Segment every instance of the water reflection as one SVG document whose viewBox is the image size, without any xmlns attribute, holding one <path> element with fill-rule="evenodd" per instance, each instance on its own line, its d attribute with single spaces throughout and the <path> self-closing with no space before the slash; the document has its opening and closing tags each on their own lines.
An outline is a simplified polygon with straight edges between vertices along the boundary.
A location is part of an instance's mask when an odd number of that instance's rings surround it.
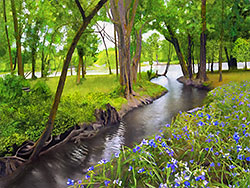
<svg viewBox="0 0 250 188">
<path fill-rule="evenodd" d="M 139 142 L 144 138 L 155 133 L 159 130 L 166 124 L 171 122 L 173 117 L 180 111 L 186 111 L 202 104 L 203 99 L 206 95 L 206 91 L 184 86 L 176 81 L 177 77 L 181 76 L 180 66 L 175 66 L 170 66 L 169 70 L 168 77 L 161 77 L 153 80 L 152 82 L 157 83 L 165 87 L 170 91 L 167 94 L 155 101 L 151 104 L 134 110 L 126 115 L 119 125 L 107 128 L 103 130 L 95 137 L 89 140 L 83 140 L 80 144 L 68 143 L 61 147 L 42 156 L 36 161 L 29 165 L 27 167 L 21 174 L 10 181 L 4 181 L 0 182 L 0 187 L 7 188 L 61 188 L 67 187 L 66 183 L 68 178 L 75 179 L 75 180 L 80 179 L 89 167 L 95 164 L 102 159 L 110 159 L 111 155 L 119 151 L 122 145 L 132 146 L 134 142 Z M 153 69 L 160 71 L 159 73 L 163 72 L 166 66 L 158 66 Z"/>
</svg>

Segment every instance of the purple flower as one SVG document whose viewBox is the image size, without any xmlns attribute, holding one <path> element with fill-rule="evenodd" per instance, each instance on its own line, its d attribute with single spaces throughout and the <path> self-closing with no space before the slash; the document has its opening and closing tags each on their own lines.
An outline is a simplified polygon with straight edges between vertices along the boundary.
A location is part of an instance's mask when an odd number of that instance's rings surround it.
<svg viewBox="0 0 250 188">
<path fill-rule="evenodd" d="M 109 185 L 110 181 L 109 180 L 105 180 L 104 183 L 106 187 Z"/>
<path fill-rule="evenodd" d="M 235 132 L 233 136 L 233 137 L 236 142 L 236 144 L 237 144 L 240 138 L 239 134 L 236 132 Z"/>
<path fill-rule="evenodd" d="M 142 168 L 138 170 L 138 173 L 142 173 L 146 170 L 143 168 Z"/>
<path fill-rule="evenodd" d="M 213 161 L 210 165 L 212 167 L 216 166 L 215 165 Z"/>
<path fill-rule="evenodd" d="M 184 184 L 185 186 L 189 187 L 190 186 L 190 182 L 189 181 L 185 181 Z"/>
<path fill-rule="evenodd" d="M 200 126 L 206 125 L 205 124 L 205 123 L 201 121 L 199 121 L 197 125 Z"/>
<path fill-rule="evenodd" d="M 89 167 L 87 171 L 90 172 L 88 171 L 93 171 L 94 169 L 94 167 L 92 166 L 90 167 Z"/>
<path fill-rule="evenodd" d="M 132 166 L 129 166 L 128 171 L 130 171 L 134 168 Z"/>
<path fill-rule="evenodd" d="M 170 124 L 166 124 L 165 127 L 170 127 Z"/>
<path fill-rule="evenodd" d="M 67 185 L 71 186 L 74 185 L 74 180 L 68 179 L 67 184 Z"/>
<path fill-rule="evenodd" d="M 250 161 L 250 157 L 246 157 L 246 161 Z"/>
<path fill-rule="evenodd" d="M 240 160 L 243 160 L 244 159 L 244 155 L 238 155 L 238 157 L 236 157 Z"/>
</svg>

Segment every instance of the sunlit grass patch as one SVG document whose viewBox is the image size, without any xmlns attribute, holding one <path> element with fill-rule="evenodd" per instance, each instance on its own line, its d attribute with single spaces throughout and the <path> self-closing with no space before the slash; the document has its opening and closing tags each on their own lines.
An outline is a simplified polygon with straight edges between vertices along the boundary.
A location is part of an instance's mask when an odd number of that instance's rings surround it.
<svg viewBox="0 0 250 188">
<path fill-rule="evenodd" d="M 223 71 L 222 75 L 223 79 L 222 82 L 219 82 L 219 73 L 217 72 L 211 73 L 207 73 L 208 77 L 209 77 L 209 81 L 212 82 L 212 88 L 213 88 L 229 83 L 230 81 L 239 82 L 246 80 L 250 80 L 250 71 L 238 70 L 234 71 Z"/>
</svg>

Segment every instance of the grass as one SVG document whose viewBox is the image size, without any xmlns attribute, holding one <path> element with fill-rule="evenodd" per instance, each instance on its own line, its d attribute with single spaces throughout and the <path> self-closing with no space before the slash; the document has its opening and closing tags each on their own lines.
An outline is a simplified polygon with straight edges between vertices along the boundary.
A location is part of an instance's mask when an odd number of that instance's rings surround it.
<svg viewBox="0 0 250 188">
<path fill-rule="evenodd" d="M 75 91 L 79 92 L 82 96 L 94 91 L 95 92 L 102 92 L 106 93 L 111 92 L 115 88 L 119 86 L 119 81 L 117 80 L 115 75 L 88 75 L 87 74 L 86 79 L 82 79 L 80 84 L 77 84 L 76 81 L 77 77 L 75 76 L 68 76 L 64 87 L 63 96 L 74 93 Z M 31 80 L 31 85 L 33 85 L 39 81 L 43 81 L 48 85 L 52 92 L 56 92 L 58 81 L 59 81 L 59 77 L 51 77 L 47 78 L 44 78 L 35 80 Z"/>
<path fill-rule="evenodd" d="M 240 82 L 246 80 L 250 80 L 250 71 L 238 70 L 234 71 L 223 71 L 222 76 L 223 79 L 222 82 L 219 82 L 219 76 L 218 72 L 211 73 L 207 73 L 209 80 L 210 84 L 212 82 L 211 86 L 213 87 L 211 88 L 217 88 L 215 87 L 221 86 L 228 83 L 232 81 L 235 82 Z"/>
<path fill-rule="evenodd" d="M 110 160 L 103 159 L 95 166 L 90 167 L 82 180 L 76 181 L 69 179 L 67 184 L 72 187 L 146 187 L 152 188 L 157 187 L 221 187 L 225 188 L 230 187 L 247 187 L 250 183 L 250 116 L 250 82 L 245 81 L 240 83 L 231 83 L 215 89 L 208 94 L 207 104 L 200 110 L 189 114 L 180 112 L 176 119 L 171 125 L 167 124 L 155 135 L 144 139 L 132 148 L 123 147 L 120 152 L 115 154 Z"/>
</svg>

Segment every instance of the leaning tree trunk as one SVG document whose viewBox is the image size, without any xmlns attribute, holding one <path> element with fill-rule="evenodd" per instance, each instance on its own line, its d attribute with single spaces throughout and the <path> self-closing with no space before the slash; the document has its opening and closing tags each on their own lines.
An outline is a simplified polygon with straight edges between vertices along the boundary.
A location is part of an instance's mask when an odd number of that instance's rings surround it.
<svg viewBox="0 0 250 188">
<path fill-rule="evenodd" d="M 11 54 L 11 47 L 9 37 L 7 25 L 7 20 L 6 11 L 6 7 L 5 0 L 3 0 L 3 11 L 4 15 L 5 27 L 5 31 L 8 44 L 8 49 L 10 61 L 10 66 L 11 74 L 13 74 L 13 62 Z"/>
<path fill-rule="evenodd" d="M 166 76 L 167 73 L 170 65 L 172 53 L 171 47 L 171 43 L 169 41 L 169 45 L 168 58 L 168 62 L 165 69 L 164 74 L 163 72 L 162 76 Z"/>
<path fill-rule="evenodd" d="M 24 77 L 24 72 L 22 62 L 21 45 L 21 37 L 19 33 L 18 24 L 17 16 L 16 12 L 15 1 L 13 0 L 11 0 L 11 5 L 13 17 L 14 27 L 16 43 L 17 48 L 17 52 L 18 68 L 18 75 L 19 75 L 23 77 Z"/>
<path fill-rule="evenodd" d="M 200 66 L 199 71 L 197 77 L 199 79 L 202 81 L 204 81 L 208 80 L 206 73 L 206 32 L 205 34 L 206 30 L 206 0 L 202 0 L 201 10 L 202 26 L 202 30 L 200 38 Z"/>
<path fill-rule="evenodd" d="M 184 77 L 188 78 L 188 72 L 186 63 L 183 55 L 180 48 L 179 42 L 177 38 L 172 30 L 171 26 L 169 25 L 167 25 L 167 28 L 171 38 L 171 40 L 169 40 L 174 46 L 176 53 L 177 56 L 180 64 L 181 66 L 182 72 L 184 76 Z M 166 35 L 165 38 L 167 39 Z"/>
<path fill-rule="evenodd" d="M 105 49 L 107 60 L 108 67 L 109 71 L 109 74 L 112 74 L 110 61 L 109 60 L 108 48 L 107 47 L 104 36 L 103 35 L 101 30 L 97 24 L 97 27 L 99 31 L 99 33 L 102 39 Z"/>
<path fill-rule="evenodd" d="M 232 69 L 231 68 L 231 60 L 230 60 L 228 52 L 227 47 L 224 47 L 225 52 L 228 63 L 228 70 Z"/>
<path fill-rule="evenodd" d="M 100 0 L 91 13 L 86 18 L 84 12 L 82 13 L 83 21 L 83 22 L 76 34 L 71 44 L 66 56 L 58 85 L 53 104 L 50 113 L 49 118 L 47 122 L 46 127 L 42 134 L 36 143 L 32 154 L 29 159 L 33 160 L 39 156 L 39 154 L 48 138 L 49 138 L 52 132 L 57 111 L 60 100 L 63 90 L 67 74 L 68 68 L 72 58 L 73 53 L 80 38 L 90 22 L 94 16 L 98 11 L 107 1 L 108 0 Z M 81 10 L 83 9 L 78 8 Z"/>
</svg>

